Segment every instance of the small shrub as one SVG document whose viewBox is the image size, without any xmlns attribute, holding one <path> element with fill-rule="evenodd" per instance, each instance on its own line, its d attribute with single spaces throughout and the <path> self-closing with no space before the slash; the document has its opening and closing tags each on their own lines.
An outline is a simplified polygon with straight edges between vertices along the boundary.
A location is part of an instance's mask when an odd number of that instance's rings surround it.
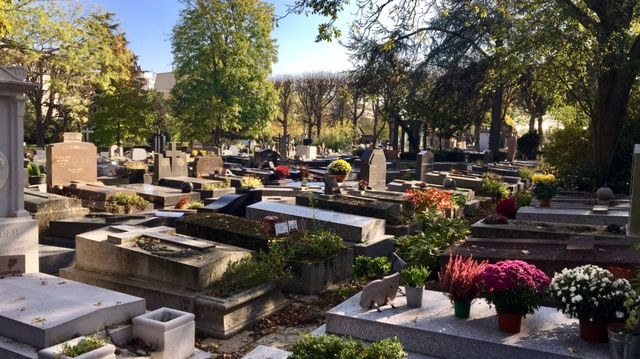
<svg viewBox="0 0 640 359">
<path fill-rule="evenodd" d="M 263 254 L 261 253 L 255 258 L 248 256 L 238 261 L 230 263 L 221 280 L 213 284 L 213 289 L 211 294 L 218 297 L 229 297 L 245 290 L 269 283 L 284 281 L 290 277 L 286 265 L 284 258 L 275 253 Z"/>
<path fill-rule="evenodd" d="M 540 143 L 540 137 L 538 133 L 534 131 L 525 134 L 521 137 L 517 139 L 518 151 L 521 155 L 526 157 L 528 159 L 535 159 L 536 157 L 538 147 Z"/>
<path fill-rule="evenodd" d="M 372 344 L 367 348 L 362 341 L 349 338 L 344 338 L 331 335 L 323 335 L 319 336 L 307 335 L 292 346 L 290 359 L 406 359 L 408 356 L 398 338 L 389 338 Z"/>
<path fill-rule="evenodd" d="M 210 183 L 206 183 L 202 185 L 202 189 L 205 191 L 211 191 L 219 189 L 224 189 L 229 188 L 231 187 L 231 183 L 228 179 L 223 182 Z"/>
<path fill-rule="evenodd" d="M 351 166 L 347 161 L 340 159 L 335 161 L 331 162 L 327 168 L 329 174 L 334 175 L 348 175 L 352 170 Z"/>
<path fill-rule="evenodd" d="M 431 270 L 421 265 L 411 266 L 406 269 L 401 271 L 401 277 L 403 285 L 418 288 L 424 287 L 427 281 L 431 274 Z"/>
<path fill-rule="evenodd" d="M 353 277 L 356 279 L 365 279 L 367 280 L 380 279 L 392 272 L 392 265 L 390 261 L 387 257 L 381 257 L 373 258 L 360 255 L 357 257 L 353 266 Z"/>
<path fill-rule="evenodd" d="M 74 358 L 99 348 L 110 343 L 106 340 L 100 339 L 94 336 L 90 336 L 84 338 L 74 345 L 64 344 L 61 351 L 60 355 Z"/>
<path fill-rule="evenodd" d="M 191 201 L 187 204 L 186 208 L 189 209 L 195 209 L 202 208 L 204 207 L 204 203 L 201 201 Z"/>
<path fill-rule="evenodd" d="M 532 201 L 533 197 L 533 192 L 529 190 L 524 190 L 518 192 L 515 197 L 516 198 L 516 202 L 517 208 L 525 207 L 530 205 Z"/>
<path fill-rule="evenodd" d="M 518 175 L 522 180 L 526 180 L 531 179 L 535 171 L 534 169 L 527 167 L 521 167 L 518 171 Z"/>
<path fill-rule="evenodd" d="M 406 191 L 404 198 L 411 201 L 413 204 L 416 212 L 435 211 L 440 211 L 448 209 L 452 209 L 456 206 L 452 201 L 453 194 L 451 193 L 435 189 L 417 190 L 410 189 Z"/>
<path fill-rule="evenodd" d="M 112 205 L 124 206 L 126 211 L 135 207 L 139 210 L 144 210 L 150 203 L 140 196 L 136 194 L 121 193 L 117 193 L 107 199 L 107 206 L 111 204 Z"/>
<path fill-rule="evenodd" d="M 286 238 L 281 240 L 273 240 L 270 244 L 270 253 L 277 253 L 285 258 L 286 262 L 314 262 L 332 257 L 346 248 L 343 240 L 340 236 L 328 231 L 320 231 L 316 232 L 305 233 L 297 236 L 293 234 Z"/>
<path fill-rule="evenodd" d="M 496 199 L 506 198 L 509 194 L 509 190 L 507 185 L 500 180 L 499 176 L 491 172 L 487 172 L 483 178 L 482 188 L 481 192 L 485 195 L 489 196 Z"/>
<path fill-rule="evenodd" d="M 508 219 L 515 219 L 517 211 L 516 203 L 516 199 L 513 197 L 509 197 L 502 200 L 499 200 L 496 204 L 496 213 L 505 217 Z"/>
<path fill-rule="evenodd" d="M 258 178 L 251 176 L 244 176 L 241 180 L 241 187 L 247 189 L 254 189 L 263 187 L 262 181 Z"/>
<path fill-rule="evenodd" d="M 41 170 L 39 165 L 33 162 L 30 162 L 28 165 L 28 176 L 41 177 L 45 175 L 41 173 Z"/>
</svg>

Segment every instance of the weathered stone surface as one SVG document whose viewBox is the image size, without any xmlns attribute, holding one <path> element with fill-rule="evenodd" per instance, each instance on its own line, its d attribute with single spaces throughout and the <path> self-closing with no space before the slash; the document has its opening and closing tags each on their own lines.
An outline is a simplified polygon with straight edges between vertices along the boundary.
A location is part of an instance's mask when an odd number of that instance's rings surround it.
<svg viewBox="0 0 640 359">
<path fill-rule="evenodd" d="M 625 210 L 610 210 L 603 214 L 598 214 L 589 209 L 565 208 L 541 208 L 528 206 L 520 208 L 516 215 L 516 219 L 520 220 L 578 224 L 593 225 L 604 225 L 615 224 L 620 226 L 624 226 L 628 222 L 629 212 Z"/>
<path fill-rule="evenodd" d="M 179 189 L 148 184 L 131 184 L 120 187 L 121 188 L 128 189 L 133 191 L 146 200 L 154 204 L 155 209 L 161 209 L 169 207 L 173 207 L 183 198 L 189 198 L 189 200 L 197 201 L 200 200 L 200 193 L 196 192 L 184 193 Z"/>
<path fill-rule="evenodd" d="M 224 167 L 224 163 L 222 158 L 218 156 L 214 155 L 208 155 L 197 158 L 194 163 L 195 169 L 195 174 L 198 178 L 207 176 L 213 173 L 222 171 Z"/>
<path fill-rule="evenodd" d="M 417 156 L 416 175 L 416 180 L 424 182 L 426 177 L 425 178 L 426 173 L 432 171 L 434 167 L 435 158 L 434 153 L 428 150 L 424 150 L 419 152 Z"/>
<path fill-rule="evenodd" d="M 154 158 L 155 168 L 153 178 L 153 183 L 156 184 L 163 178 L 168 177 L 188 177 L 188 171 L 187 164 L 189 156 L 178 149 L 176 143 L 169 143 L 169 149 L 163 154 L 155 153 Z"/>
<path fill-rule="evenodd" d="M 395 273 L 381 279 L 372 281 L 365 286 L 362 290 L 359 304 L 361 308 L 368 309 L 379 308 L 388 305 L 393 305 L 393 303 L 398 291 L 400 282 L 400 273 Z"/>
<path fill-rule="evenodd" d="M 296 196 L 296 205 L 311 207 L 322 209 L 363 216 L 385 219 L 387 224 L 399 224 L 402 220 L 402 205 L 396 203 L 380 201 L 362 196 L 320 196 L 314 193 L 304 192 Z"/>
<path fill-rule="evenodd" d="M 386 190 L 386 176 L 387 172 L 386 165 L 386 159 L 384 153 L 381 149 L 374 149 L 372 150 L 365 150 L 362 156 L 360 175 L 360 179 L 368 182 L 368 186 L 375 190 Z"/>
<path fill-rule="evenodd" d="M 0 218 L 0 256 L 24 256 L 25 266 L 26 273 L 38 272 L 39 268 L 38 249 L 38 231 L 37 222 L 30 217 L 4 218 Z"/>
<path fill-rule="evenodd" d="M 54 186 L 66 186 L 75 181 L 78 182 L 95 183 L 97 180 L 97 151 L 94 144 L 86 142 L 65 142 L 61 143 L 55 143 L 47 146 L 47 191 L 51 191 Z"/>
<path fill-rule="evenodd" d="M 35 273 L 17 277 L 0 279 L 0 313 L 0 335 L 41 349 L 71 338 L 77 335 L 91 335 L 104 326 L 127 322 L 133 317 L 145 313 L 145 303 L 144 299 L 127 295 L 40 273 Z"/>
<path fill-rule="evenodd" d="M 351 279 L 353 260 L 354 256 L 352 247 L 337 254 L 330 258 L 323 260 L 309 263 L 305 262 L 297 262 L 291 263 L 292 279 L 285 285 L 284 290 L 295 293 L 310 294 L 317 294 L 333 285 L 340 284 Z"/>
</svg>

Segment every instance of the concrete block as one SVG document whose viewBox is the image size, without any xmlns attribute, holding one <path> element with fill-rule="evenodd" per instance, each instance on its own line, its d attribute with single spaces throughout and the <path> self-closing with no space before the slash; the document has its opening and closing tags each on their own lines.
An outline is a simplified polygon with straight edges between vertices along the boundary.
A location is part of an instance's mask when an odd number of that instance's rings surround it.
<svg viewBox="0 0 640 359">
<path fill-rule="evenodd" d="M 194 314 L 163 307 L 137 317 L 133 318 L 133 336 L 140 339 L 154 349 L 152 356 L 158 359 L 185 359 L 193 355 L 195 343 L 195 329 Z"/>
</svg>

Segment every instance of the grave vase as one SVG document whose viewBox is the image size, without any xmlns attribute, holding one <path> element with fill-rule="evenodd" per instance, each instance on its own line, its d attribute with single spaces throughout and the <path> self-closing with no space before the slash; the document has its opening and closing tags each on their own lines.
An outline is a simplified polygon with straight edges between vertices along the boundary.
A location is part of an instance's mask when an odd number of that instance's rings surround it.
<svg viewBox="0 0 640 359">
<path fill-rule="evenodd" d="M 424 287 L 415 287 L 405 286 L 405 289 L 407 301 L 407 307 L 412 308 L 418 308 L 422 307 L 422 302 L 424 291 Z"/>
<path fill-rule="evenodd" d="M 503 332 L 514 334 L 519 333 L 521 329 L 522 316 L 521 314 L 503 313 L 498 312 L 498 320 L 499 330 Z"/>
<path fill-rule="evenodd" d="M 612 359 L 625 359 L 640 358 L 640 336 L 636 335 L 631 335 L 624 331 L 624 324 L 620 323 L 613 323 L 607 326 L 610 351 L 610 355 Z"/>
<path fill-rule="evenodd" d="M 608 340 L 607 324 L 602 322 L 590 322 L 586 320 L 580 320 L 580 337 L 584 340 L 591 343 L 606 343 Z"/>
<path fill-rule="evenodd" d="M 456 318 L 463 319 L 468 319 L 470 315 L 470 311 L 471 303 L 470 301 L 454 301 L 454 314 Z"/>
</svg>

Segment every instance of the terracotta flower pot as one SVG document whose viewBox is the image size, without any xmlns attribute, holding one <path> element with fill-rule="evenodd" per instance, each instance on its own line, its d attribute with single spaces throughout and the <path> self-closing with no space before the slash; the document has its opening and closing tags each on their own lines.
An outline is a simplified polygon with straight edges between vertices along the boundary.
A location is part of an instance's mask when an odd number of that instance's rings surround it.
<svg viewBox="0 0 640 359">
<path fill-rule="evenodd" d="M 456 318 L 463 319 L 468 319 L 470 315 L 470 312 L 471 302 L 463 301 L 454 301 L 454 314 Z"/>
<path fill-rule="evenodd" d="M 608 339 L 607 324 L 602 322 L 589 322 L 585 320 L 580 320 L 580 337 L 584 340 L 588 342 L 595 343 L 607 343 Z"/>
<path fill-rule="evenodd" d="M 344 182 L 346 178 L 346 175 L 334 175 L 337 182 L 340 183 Z"/>
<path fill-rule="evenodd" d="M 519 333 L 521 330 L 522 315 L 518 314 L 504 313 L 498 313 L 498 322 L 500 331 L 513 334 Z"/>
<path fill-rule="evenodd" d="M 551 199 L 550 198 L 548 199 L 539 199 L 539 207 L 550 207 L 551 203 Z"/>
</svg>

